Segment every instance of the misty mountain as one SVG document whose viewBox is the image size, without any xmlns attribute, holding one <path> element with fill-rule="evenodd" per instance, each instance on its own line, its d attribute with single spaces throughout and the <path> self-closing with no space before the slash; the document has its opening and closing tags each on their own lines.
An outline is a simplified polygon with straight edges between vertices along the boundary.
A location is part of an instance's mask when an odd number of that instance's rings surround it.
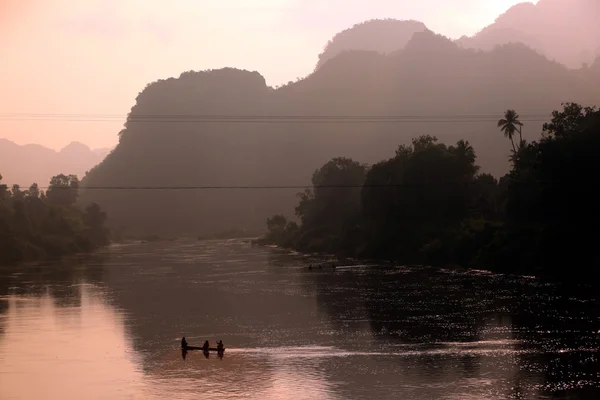
<svg viewBox="0 0 600 400">
<path fill-rule="evenodd" d="M 374 51 L 342 52 L 305 79 L 275 89 L 268 87 L 260 73 L 230 69 L 183 73 L 180 77 L 157 81 L 147 86 L 138 96 L 120 136 L 120 144 L 84 179 L 83 186 L 292 186 L 307 185 L 314 170 L 332 158 L 342 156 L 371 164 L 392 156 L 398 145 L 408 143 L 412 137 L 427 134 L 438 136 L 446 144 L 464 138 L 473 145 L 483 170 L 498 176 L 508 171 L 509 143 L 497 129 L 496 122 L 507 108 L 515 108 L 522 115 L 525 138 L 538 138 L 543 123 L 549 120 L 551 112 L 567 101 L 577 101 L 583 104 L 600 104 L 600 76 L 597 63 L 586 69 L 573 70 L 549 60 L 522 44 L 505 45 L 488 52 L 464 49 L 447 38 L 426 31 L 415 33 L 403 50 L 384 55 Z M 151 190 L 83 190 L 82 201 L 98 201 L 109 214 L 112 226 L 164 233 L 204 233 L 233 228 L 255 228 L 263 226 L 266 217 L 278 212 L 292 216 L 298 189 L 157 189 Z M 320 118 L 329 116 L 405 116 L 394 122 L 379 120 L 358 122 L 346 119 L 325 121 Z M 295 121 L 275 119 L 282 116 L 297 116 Z M 220 121 L 210 121 L 205 116 L 222 116 Z M 262 120 L 249 120 L 254 116 L 267 116 Z"/>
<path fill-rule="evenodd" d="M 572 68 L 580 68 L 584 63 L 591 64 L 600 54 L 600 24 L 597 20 L 600 15 L 600 2 L 596 0 L 540 0 L 536 5 L 528 2 L 517 4 L 498 17 L 496 21 L 471 37 L 463 36 L 455 42 L 462 47 L 488 51 L 497 46 L 512 43 L 522 43 L 549 58 Z M 321 68 L 324 63 L 345 51 L 358 50 L 375 51 L 383 54 L 387 54 L 403 49 L 415 33 L 428 30 L 422 22 L 387 19 L 385 20 L 371 20 L 358 24 L 337 34 L 326 45 L 324 51 L 320 54 L 316 69 Z"/>
<path fill-rule="evenodd" d="M 92 150 L 85 145 L 75 141 L 58 151 L 35 144 L 19 145 L 5 139 L 0 138 L 0 172 L 4 178 L 3 183 L 11 185 L 16 183 L 27 189 L 33 182 L 41 186 L 46 186 L 52 176 L 62 173 L 67 174 L 75 174 L 82 179 L 86 172 L 103 160 L 111 149 L 100 149 Z"/>
<path fill-rule="evenodd" d="M 512 42 L 521 42 L 552 59 L 572 68 L 579 68 L 585 63 L 591 64 L 596 57 L 600 55 L 600 24 L 597 20 L 600 16 L 600 2 L 596 0 L 539 0 L 538 4 L 522 3 L 514 6 L 497 18 L 495 22 L 472 37 L 462 37 L 458 42 L 462 47 L 489 50 L 495 46 Z"/>
<path fill-rule="evenodd" d="M 329 60 L 344 52 L 358 50 L 375 51 L 384 54 L 388 54 L 403 48 L 410 40 L 415 33 L 427 30 L 427 27 L 421 22 L 409 20 L 410 21 L 402 21 L 391 19 L 383 20 L 371 20 L 360 23 L 335 35 L 326 45 L 323 52 L 319 55 L 319 59 L 316 69 L 318 69 Z"/>
</svg>

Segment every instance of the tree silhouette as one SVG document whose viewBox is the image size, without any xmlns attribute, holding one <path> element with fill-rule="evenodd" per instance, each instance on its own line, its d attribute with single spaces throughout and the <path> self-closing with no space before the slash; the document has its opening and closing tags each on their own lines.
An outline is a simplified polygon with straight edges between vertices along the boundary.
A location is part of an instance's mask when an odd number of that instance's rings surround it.
<svg viewBox="0 0 600 400">
<path fill-rule="evenodd" d="M 520 138 L 520 144 L 522 144 L 522 138 L 521 127 L 524 125 L 520 122 L 518 113 L 512 109 L 507 109 L 504 115 L 504 118 L 499 120 L 497 125 L 501 130 L 504 134 L 511 142 L 513 149 L 514 153 L 518 152 L 514 143 L 514 134 L 518 131 Z"/>
<path fill-rule="evenodd" d="M 79 181 L 77 176 L 60 174 L 51 178 L 50 185 L 46 193 L 48 200 L 53 203 L 64 206 L 69 206 L 74 205 L 78 197 Z"/>
<path fill-rule="evenodd" d="M 7 185 L 1 183 L 3 178 L 1 174 L 0 175 L 0 200 L 3 200 L 6 195 L 7 191 Z"/>
<path fill-rule="evenodd" d="M 150 197 L 145 190 L 86 190 L 86 187 L 139 186 L 269 186 L 310 185 L 311 174 L 327 160 L 341 156 L 372 165 L 390 156 L 392 136 L 397 141 L 393 145 L 409 144 L 415 129 L 440 138 L 440 142 L 456 144 L 457 139 L 468 141 L 477 150 L 478 162 L 484 170 L 498 177 L 508 172 L 510 163 L 498 148 L 511 146 L 498 132 L 495 118 L 482 129 L 464 129 L 474 119 L 457 116 L 487 116 L 496 114 L 501 118 L 508 105 L 530 115 L 540 115 L 566 99 L 584 99 L 588 102 L 599 102 L 594 69 L 585 74 L 569 71 L 522 45 L 509 44 L 487 52 L 478 52 L 462 49 L 450 40 L 429 31 L 411 35 L 408 42 L 402 41 L 403 50 L 387 55 L 366 51 L 342 51 L 304 79 L 276 90 L 268 87 L 263 77 L 256 72 L 227 69 L 184 73 L 180 77 L 153 82 L 137 98 L 122 132 L 118 147 L 83 179 L 80 203 L 99 203 L 110 217 L 110 224 L 134 233 L 176 236 L 182 234 L 211 235 L 235 228 L 253 231 L 264 228 L 264 220 L 273 214 L 284 213 L 290 217 L 296 203 L 296 189 L 281 189 L 266 197 L 261 190 L 247 190 L 244 196 L 232 196 L 229 190 L 154 191 Z M 349 123 L 358 116 L 374 116 L 370 123 Z M 221 122 L 209 124 L 204 116 L 223 117 Z M 448 123 L 434 122 L 441 114 L 452 118 Z M 425 116 L 423 120 L 408 123 L 411 115 Z M 385 123 L 387 116 L 399 117 L 402 121 Z M 348 116 L 334 122 L 327 116 Z M 263 122 L 251 121 L 256 116 L 267 117 Z M 379 51 L 380 47 L 359 47 Z M 290 116 L 301 116 L 301 122 Z"/>
<path fill-rule="evenodd" d="M 83 213 L 75 203 L 78 189 L 78 179 L 73 175 L 61 175 L 51 178 L 48 198 L 39 189 L 37 184 L 32 184 L 28 190 L 21 190 L 20 185 L 14 184 L 9 192 L 6 184 L 0 184 L 0 265 L 39 260 L 48 257 L 53 258 L 80 252 L 87 252 L 109 243 L 109 230 L 105 227 L 106 215 L 97 204 L 92 203 Z"/>
</svg>

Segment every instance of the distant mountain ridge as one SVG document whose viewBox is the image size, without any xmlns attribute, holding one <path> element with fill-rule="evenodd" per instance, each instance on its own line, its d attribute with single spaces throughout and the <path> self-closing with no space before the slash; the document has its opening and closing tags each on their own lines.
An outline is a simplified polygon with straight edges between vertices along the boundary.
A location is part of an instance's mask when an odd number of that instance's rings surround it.
<svg viewBox="0 0 600 400">
<path fill-rule="evenodd" d="M 557 33 L 545 34 L 543 22 L 537 29 L 525 30 L 518 26 L 521 20 L 541 21 L 541 15 L 548 19 L 573 4 L 582 4 L 584 14 L 593 12 L 596 0 L 540 0 L 539 5 L 517 5 L 480 34 L 454 41 L 436 34 L 416 21 L 369 21 L 338 34 L 325 49 L 314 72 L 305 78 L 275 89 L 267 86 L 260 73 L 230 68 L 183 73 L 178 77 L 149 83 L 136 98 L 116 148 L 86 176 L 83 182 L 82 202 L 96 201 L 108 212 L 112 226 L 146 232 L 208 234 L 229 229 L 261 229 L 266 217 L 278 213 L 293 215 L 298 189 L 234 190 L 225 187 L 281 186 L 286 188 L 309 184 L 311 173 L 333 157 L 348 157 L 369 164 L 391 157 L 398 145 L 409 143 L 411 138 L 425 134 L 436 136 L 445 144 L 467 139 L 475 149 L 482 170 L 501 177 L 508 169 L 509 144 L 496 127 L 497 120 L 507 108 L 515 108 L 523 117 L 525 139 L 537 138 L 542 125 L 563 102 L 576 102 L 586 105 L 600 105 L 600 58 L 584 69 L 580 64 L 568 69 L 568 61 L 547 55 L 552 51 L 570 57 L 576 50 L 561 53 L 562 44 L 551 48 Z M 421 116 L 421 121 L 380 122 L 351 122 L 311 121 L 318 116 Z M 571 28 L 556 29 L 568 42 L 579 25 L 591 31 L 596 27 L 584 18 L 578 26 L 562 21 Z M 85 190 L 85 186 L 144 186 L 150 190 Z M 143 117 L 148 115 L 201 116 L 158 123 Z M 265 116 L 274 120 L 245 122 L 227 121 L 228 116 Z M 221 122 L 201 121 L 203 115 L 224 116 Z M 284 116 L 298 116 L 300 120 L 293 122 L 275 120 Z M 596 37 L 586 41 L 576 41 L 575 45 L 592 46 Z M 459 116 L 471 116 L 462 122 Z"/>
<path fill-rule="evenodd" d="M 385 19 L 383 20 L 375 19 L 356 24 L 351 28 L 345 30 L 337 34 L 329 41 L 320 55 L 316 69 L 320 68 L 328 61 L 334 58 L 341 53 L 349 51 L 375 51 L 382 54 L 388 54 L 403 48 L 411 39 L 414 34 L 418 32 L 422 32 L 428 29 L 424 23 L 412 20 L 402 21 L 391 19 Z"/>
<path fill-rule="evenodd" d="M 536 4 L 526 2 L 515 5 L 501 15 L 490 25 L 471 37 L 464 36 L 455 41 L 460 47 L 489 51 L 497 46 L 512 43 L 522 43 L 541 54 L 570 68 L 579 68 L 584 64 L 591 64 L 600 54 L 600 0 L 541 0 Z M 327 44 L 319 57 L 316 69 L 321 68 L 325 63 L 341 53 L 349 51 L 373 51 L 383 54 L 389 54 L 403 49 L 415 34 L 429 29 L 421 22 L 409 20 L 376 19 L 360 23 L 335 35 Z"/>
<path fill-rule="evenodd" d="M 512 42 L 521 42 L 551 59 L 559 62 L 571 68 L 578 68 L 585 64 L 591 64 L 600 54 L 600 0 L 539 0 L 538 4 L 528 3 L 521 3 L 514 6 L 498 17 L 495 22 L 471 37 L 462 37 L 457 41 L 462 47 L 489 50 L 495 46 Z"/>
<path fill-rule="evenodd" d="M 77 175 L 81 180 L 85 173 L 104 159 L 111 149 L 107 148 L 92 150 L 84 144 L 77 142 L 73 142 L 58 151 L 35 144 L 19 145 L 6 139 L 0 138 L 0 173 L 3 177 L 3 183 L 8 185 L 17 184 L 26 187 L 36 182 L 39 186 L 47 186 L 51 177 L 60 173 Z"/>
<path fill-rule="evenodd" d="M 402 50 L 384 55 L 377 51 L 343 51 L 326 62 L 309 77 L 276 89 L 270 88 L 259 73 L 229 68 L 197 72 L 186 72 L 177 77 L 151 83 L 139 94 L 120 135 L 119 145 L 104 161 L 90 171 L 83 183 L 82 202 L 96 201 L 107 211 L 113 225 L 148 232 L 204 234 L 234 228 L 261 229 L 266 217 L 278 213 L 293 215 L 298 189 L 248 190 L 224 189 L 233 186 L 295 186 L 308 184 L 315 169 L 334 157 L 348 157 L 369 164 L 391 157 L 398 145 L 408 143 L 412 137 L 427 134 L 436 136 L 444 143 L 454 143 L 460 139 L 468 140 L 474 148 L 483 171 L 500 176 L 508 171 L 509 143 L 497 129 L 497 120 L 507 108 L 515 108 L 523 117 L 525 139 L 536 137 L 552 111 L 560 108 L 561 102 L 576 101 L 586 105 L 600 104 L 600 75 L 596 65 L 575 70 L 550 60 L 522 44 L 502 45 L 488 52 L 461 48 L 458 43 L 426 30 L 414 33 Z M 319 121 L 318 116 L 421 116 L 421 121 L 379 122 L 368 123 Z M 221 115 L 225 120 L 215 123 L 190 119 L 167 124 L 148 123 L 142 116 L 153 115 Z M 85 190 L 86 186 L 128 186 L 189 187 L 193 190 Z M 272 122 L 228 122 L 226 116 L 273 116 Z M 300 122 L 276 120 L 283 116 L 299 117 Z M 462 122 L 459 116 L 473 116 Z M 212 190 L 195 190 L 206 186 Z"/>
</svg>

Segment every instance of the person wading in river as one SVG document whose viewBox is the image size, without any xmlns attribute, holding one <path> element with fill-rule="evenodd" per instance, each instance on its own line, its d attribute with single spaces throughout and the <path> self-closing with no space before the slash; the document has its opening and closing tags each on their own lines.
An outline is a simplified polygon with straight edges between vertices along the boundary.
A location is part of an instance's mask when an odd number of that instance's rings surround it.
<svg viewBox="0 0 600 400">
<path fill-rule="evenodd" d="M 187 346 L 187 342 L 184 336 L 181 341 L 181 347 L 185 349 Z"/>
</svg>

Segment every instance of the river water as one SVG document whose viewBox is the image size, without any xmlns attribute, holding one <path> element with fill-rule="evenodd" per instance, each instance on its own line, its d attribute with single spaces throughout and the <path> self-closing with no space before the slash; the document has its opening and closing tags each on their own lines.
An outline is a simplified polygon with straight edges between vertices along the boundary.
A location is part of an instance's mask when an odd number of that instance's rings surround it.
<svg viewBox="0 0 600 400">
<path fill-rule="evenodd" d="M 600 318 L 599 295 L 591 289 L 546 283 L 533 278 L 499 276 L 483 272 L 456 272 L 431 269 L 357 265 L 308 269 L 309 258 L 275 249 L 255 247 L 241 240 L 222 241 L 183 241 L 112 246 L 104 252 L 53 265 L 13 267 L 0 270 L 0 399 L 381 399 L 600 399 Z M 223 340 L 227 349 L 223 358 L 198 352 L 181 353 L 179 342 L 184 334 L 190 344 L 201 345 L 204 340 Z"/>
</svg>

